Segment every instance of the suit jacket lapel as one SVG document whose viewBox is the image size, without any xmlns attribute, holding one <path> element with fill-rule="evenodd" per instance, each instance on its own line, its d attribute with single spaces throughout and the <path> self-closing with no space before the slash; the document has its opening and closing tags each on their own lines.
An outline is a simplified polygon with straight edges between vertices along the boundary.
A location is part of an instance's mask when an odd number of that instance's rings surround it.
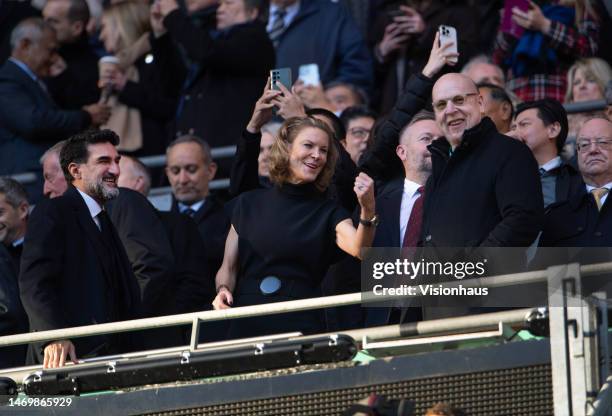
<svg viewBox="0 0 612 416">
<path fill-rule="evenodd" d="M 47 104 L 53 108 L 57 107 L 55 103 L 52 99 L 47 91 L 42 89 L 43 88 L 26 73 L 14 63 L 10 61 L 5 62 L 9 67 L 14 76 L 15 80 L 22 84 L 26 88 L 34 95 L 40 97 L 45 100 Z M 43 82 L 42 80 L 39 81 Z"/>
<path fill-rule="evenodd" d="M 108 250 L 103 243 L 101 233 L 91 216 L 86 204 L 82 197 L 74 187 L 70 186 L 64 195 L 70 198 L 76 212 L 76 216 L 80 226 L 83 230 L 83 232 L 95 248 L 96 256 L 107 280 L 111 275 L 110 263 L 104 258 L 102 253 L 106 253 Z"/>
<path fill-rule="evenodd" d="M 381 209 L 383 220 L 381 222 L 379 232 L 383 233 L 381 236 L 384 242 L 390 247 L 401 247 L 401 242 L 399 241 L 400 219 L 400 213 L 403 190 L 403 178 L 390 183 L 387 191 L 380 197 Z"/>
</svg>

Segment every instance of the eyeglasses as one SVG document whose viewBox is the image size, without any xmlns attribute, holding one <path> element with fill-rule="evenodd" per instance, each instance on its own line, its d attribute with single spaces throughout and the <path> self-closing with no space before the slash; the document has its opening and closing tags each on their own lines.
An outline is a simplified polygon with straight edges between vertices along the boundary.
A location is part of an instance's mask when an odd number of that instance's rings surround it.
<svg viewBox="0 0 612 416">
<path fill-rule="evenodd" d="M 462 95 L 457 95 L 453 97 L 449 100 L 440 100 L 433 103 L 433 107 L 436 111 L 441 112 L 445 110 L 449 101 L 453 101 L 452 102 L 454 106 L 460 106 L 464 105 L 468 97 L 473 96 L 479 95 L 479 93 L 475 92 L 474 93 L 470 93 Z"/>
<path fill-rule="evenodd" d="M 597 138 L 592 140 L 588 139 L 579 139 L 576 143 L 576 147 L 579 152 L 585 152 L 589 150 L 594 143 L 598 148 L 605 150 L 610 150 L 612 147 L 612 140 L 608 139 L 601 138 Z"/>
<path fill-rule="evenodd" d="M 349 129 L 349 133 L 353 136 L 359 139 L 363 139 L 367 137 L 370 133 L 370 130 L 365 129 L 361 128 L 351 128 L 353 129 Z"/>
</svg>

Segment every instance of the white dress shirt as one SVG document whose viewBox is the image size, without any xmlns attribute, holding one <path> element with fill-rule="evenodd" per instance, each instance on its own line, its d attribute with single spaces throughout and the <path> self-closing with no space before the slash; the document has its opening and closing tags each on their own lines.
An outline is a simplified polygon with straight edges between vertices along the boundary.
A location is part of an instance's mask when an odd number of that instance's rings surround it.
<svg viewBox="0 0 612 416">
<path fill-rule="evenodd" d="M 77 188 L 77 190 L 84 200 L 86 204 L 92 218 L 96 225 L 101 231 L 101 226 L 99 218 L 97 217 L 99 213 L 103 210 L 101 206 L 90 196 Z"/>
<path fill-rule="evenodd" d="M 415 202 L 421 194 L 416 190 L 423 185 L 421 185 L 405 178 L 400 209 L 400 246 L 402 245 L 407 226 L 407 224 Z"/>
<path fill-rule="evenodd" d="M 547 172 L 548 172 L 562 165 L 562 161 L 561 157 L 557 156 L 549 161 L 543 165 L 538 168 L 543 169 Z"/>
</svg>

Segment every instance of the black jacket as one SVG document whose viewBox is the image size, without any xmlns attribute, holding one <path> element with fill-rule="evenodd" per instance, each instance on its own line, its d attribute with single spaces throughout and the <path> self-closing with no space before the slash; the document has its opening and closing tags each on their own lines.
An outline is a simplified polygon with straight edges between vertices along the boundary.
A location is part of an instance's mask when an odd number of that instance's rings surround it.
<svg viewBox="0 0 612 416">
<path fill-rule="evenodd" d="M 543 231 L 539 245 L 543 247 L 612 247 L 612 198 L 608 196 L 599 213 L 594 199 L 586 190 L 586 185 L 582 184 L 582 188 L 569 199 L 552 204 L 548 207 L 545 218 Z"/>
<path fill-rule="evenodd" d="M 109 214 L 124 247 L 140 289 L 140 295 L 142 303 L 141 311 L 145 317 L 161 315 L 168 300 L 168 288 L 172 285 L 173 277 L 174 258 L 171 245 L 164 226 L 154 208 L 144 196 L 137 192 L 126 188 L 120 188 L 119 196 L 107 204 Z"/>
<path fill-rule="evenodd" d="M 492 121 L 486 116 L 478 125 L 465 131 L 462 142 L 449 157 L 450 143 L 444 138 L 437 139 L 428 147 L 432 155 L 432 175 L 426 184 L 422 236 L 422 242 L 425 246 L 444 247 L 527 247 L 534 241 L 542 227 L 543 217 L 543 199 L 537 164 L 531 152 L 524 144 L 498 133 Z"/>
<path fill-rule="evenodd" d="M 83 199 L 75 188 L 70 186 L 63 196 L 50 200 L 44 200 L 38 204 L 30 216 L 24 244 L 19 281 L 20 295 L 29 319 L 31 331 L 40 331 L 137 318 L 140 300 L 137 285 L 124 249 L 116 231 L 112 229 L 114 253 L 120 261 L 115 268 L 107 253 L 112 249 L 102 240 L 102 234 L 95 224 Z M 126 336 L 114 335 L 72 339 L 79 357 L 89 354 L 108 353 L 129 349 Z M 43 344 L 37 344 L 34 349 L 35 359 L 41 362 Z"/>
<path fill-rule="evenodd" d="M 270 69 L 274 68 L 274 50 L 263 24 L 258 21 L 234 26 L 228 30 L 211 36 L 210 27 L 197 28 L 182 11 L 176 10 L 164 18 L 164 24 L 173 40 L 184 49 L 188 58 L 197 65 L 197 71 L 192 67 L 185 83 L 179 106 L 175 134 L 194 134 L 204 139 L 213 147 L 233 145 L 240 136 L 250 117 L 252 110 L 264 87 Z"/>
<path fill-rule="evenodd" d="M 565 201 L 569 199 L 578 192 L 580 192 L 584 186 L 584 184 L 580 173 L 571 163 L 563 162 L 560 166 L 552 171 L 553 173 L 557 175 L 555 187 L 555 202 Z"/>
<path fill-rule="evenodd" d="M 165 152 L 167 144 L 173 139 L 171 124 L 176 114 L 176 109 L 181 86 L 184 81 L 185 70 L 178 52 L 174 46 L 170 37 L 166 35 L 156 39 L 151 33 L 149 37 L 152 48 L 151 52 L 140 57 L 135 64 L 138 71 L 139 78 L 138 82 L 128 81 L 118 97 L 119 101 L 128 106 L 139 110 L 142 128 L 143 148 L 133 153 L 137 155 L 157 155 Z"/>
<path fill-rule="evenodd" d="M 216 274 L 221 265 L 223 258 L 226 240 L 230 225 L 230 219 L 226 213 L 221 203 L 216 200 L 214 196 L 209 195 L 204 204 L 195 214 L 193 218 L 204 244 L 204 257 L 208 265 L 208 280 L 214 281 Z M 173 199 L 172 209 L 175 213 L 179 213 L 177 201 Z"/>
<path fill-rule="evenodd" d="M 158 212 L 172 246 L 175 262 L 173 274 L 173 285 L 166 295 L 174 300 L 173 304 L 168 303 L 169 313 L 185 313 L 211 309 L 211 303 L 215 296 L 215 282 L 209 278 L 214 275 L 209 268 L 210 267 L 203 254 L 206 250 L 201 236 L 192 219 L 185 215 L 178 214 L 176 211 Z"/>
<path fill-rule="evenodd" d="M 19 291 L 17 277 L 17 270 L 11 257 L 4 246 L 0 243 L 0 336 L 24 333 L 28 332 L 28 321 L 19 296 Z M 10 367 L 21 366 L 25 364 L 27 345 L 18 345 L 0 349 L 0 368 L 6 368 Z"/>
<path fill-rule="evenodd" d="M 59 106 L 64 109 L 71 110 L 77 110 L 86 105 L 93 104 L 99 100 L 100 92 L 97 84 L 99 72 L 98 67 L 98 57 L 89 43 L 85 31 L 81 37 L 73 44 L 62 45 L 59 50 L 59 53 L 66 63 L 67 67 L 60 75 L 45 80 L 51 95 Z"/>
</svg>

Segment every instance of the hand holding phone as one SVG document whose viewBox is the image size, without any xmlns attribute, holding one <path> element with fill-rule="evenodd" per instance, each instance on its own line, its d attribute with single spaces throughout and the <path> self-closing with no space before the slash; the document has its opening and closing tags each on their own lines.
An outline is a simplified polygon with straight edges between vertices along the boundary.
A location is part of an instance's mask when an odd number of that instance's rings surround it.
<svg viewBox="0 0 612 416">
<path fill-rule="evenodd" d="M 281 90 L 277 83 L 282 83 L 286 88 L 290 88 L 292 84 L 291 73 L 291 68 L 278 68 L 270 71 L 270 89 L 279 91 Z"/>
<path fill-rule="evenodd" d="M 445 50 L 451 53 L 458 54 L 458 41 L 457 32 L 455 28 L 451 26 L 441 25 L 438 30 L 439 42 L 440 48 Z M 458 56 L 453 57 L 448 59 L 448 62 L 456 64 L 458 61 Z M 448 47 L 445 45 L 450 45 Z"/>
</svg>

